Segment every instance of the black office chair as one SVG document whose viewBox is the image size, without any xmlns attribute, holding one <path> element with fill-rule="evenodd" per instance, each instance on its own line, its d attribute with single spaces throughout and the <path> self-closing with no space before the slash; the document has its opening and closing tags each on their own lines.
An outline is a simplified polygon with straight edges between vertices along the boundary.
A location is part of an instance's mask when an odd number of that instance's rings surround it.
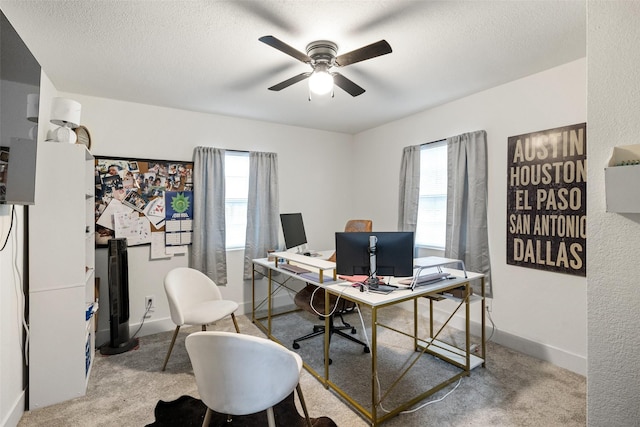
<svg viewBox="0 0 640 427">
<path fill-rule="evenodd" d="M 306 311 L 315 315 L 320 314 L 320 318 L 329 313 L 333 313 L 329 316 L 329 326 L 330 330 L 329 339 L 330 343 L 332 335 L 336 334 L 345 338 L 362 346 L 365 353 L 369 353 L 370 350 L 367 344 L 344 332 L 349 329 L 351 334 L 356 334 L 356 328 L 345 321 L 343 315 L 355 311 L 355 303 L 343 299 L 339 299 L 334 295 L 330 295 L 330 306 L 325 308 L 325 297 L 324 292 L 315 285 L 307 283 L 306 287 L 296 293 L 294 300 L 296 305 Z M 372 231 L 372 220 L 349 220 L 345 227 L 345 232 L 367 232 Z M 299 342 L 321 335 L 325 334 L 325 324 L 313 325 L 313 331 L 310 333 L 298 338 L 293 341 L 293 349 L 300 349 Z M 337 315 L 340 319 L 342 326 L 335 325 L 335 319 Z M 335 253 L 327 260 L 335 262 Z"/>
</svg>

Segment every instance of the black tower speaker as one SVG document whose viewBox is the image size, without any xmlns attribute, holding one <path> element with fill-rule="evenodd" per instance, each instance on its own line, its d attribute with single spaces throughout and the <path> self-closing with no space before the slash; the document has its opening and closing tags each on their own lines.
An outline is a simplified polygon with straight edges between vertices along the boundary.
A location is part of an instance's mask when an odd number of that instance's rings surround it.
<svg viewBox="0 0 640 427">
<path fill-rule="evenodd" d="M 138 345 L 138 339 L 130 339 L 129 334 L 129 306 L 127 242 L 126 238 L 113 238 L 108 241 L 108 279 L 109 301 L 110 325 L 110 342 L 100 347 L 101 354 L 106 355 L 118 354 L 126 352 L 134 348 Z"/>
</svg>

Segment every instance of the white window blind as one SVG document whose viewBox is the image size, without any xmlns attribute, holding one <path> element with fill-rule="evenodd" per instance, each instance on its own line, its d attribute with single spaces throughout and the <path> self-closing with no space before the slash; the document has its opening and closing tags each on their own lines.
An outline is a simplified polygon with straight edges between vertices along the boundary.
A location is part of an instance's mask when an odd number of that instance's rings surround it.
<svg viewBox="0 0 640 427">
<path fill-rule="evenodd" d="M 418 213 L 416 233 L 416 245 L 443 249 L 445 248 L 447 188 L 447 151 L 446 140 L 444 140 L 422 146 L 420 162 L 420 184 Z"/>
<path fill-rule="evenodd" d="M 233 249 L 244 248 L 245 244 L 247 217 L 248 189 L 249 183 L 249 153 L 241 152 L 227 151 L 225 154 L 225 204 L 226 226 L 226 249 Z"/>
</svg>

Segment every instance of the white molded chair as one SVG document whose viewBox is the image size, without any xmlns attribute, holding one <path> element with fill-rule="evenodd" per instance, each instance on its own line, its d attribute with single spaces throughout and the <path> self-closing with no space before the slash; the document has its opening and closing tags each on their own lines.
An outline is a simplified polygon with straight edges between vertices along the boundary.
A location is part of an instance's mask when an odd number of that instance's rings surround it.
<svg viewBox="0 0 640 427">
<path fill-rule="evenodd" d="M 230 416 L 248 415 L 267 410 L 268 427 L 276 427 L 273 407 L 292 393 L 296 389 L 304 413 L 306 425 L 311 427 L 311 423 L 299 383 L 302 366 L 302 360 L 299 355 L 268 339 L 248 335 L 214 331 L 191 333 L 186 339 L 186 348 L 192 364 L 199 395 L 208 408 L 202 426 L 209 426 L 213 411 Z"/>
<path fill-rule="evenodd" d="M 175 343 L 181 325 L 202 325 L 202 331 L 206 331 L 206 325 L 211 324 L 225 317 L 231 315 L 236 331 L 240 333 L 234 313 L 238 308 L 238 304 L 234 301 L 224 300 L 218 287 L 208 276 L 195 269 L 184 267 L 172 269 L 164 278 L 164 287 L 168 299 L 171 317 L 176 326 L 169 348 L 161 370 L 164 371 Z"/>
</svg>

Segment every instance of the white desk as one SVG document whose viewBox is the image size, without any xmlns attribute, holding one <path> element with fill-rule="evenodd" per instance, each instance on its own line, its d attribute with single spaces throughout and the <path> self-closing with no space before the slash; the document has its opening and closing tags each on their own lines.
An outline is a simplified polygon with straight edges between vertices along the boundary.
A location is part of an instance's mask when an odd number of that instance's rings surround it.
<svg viewBox="0 0 640 427">
<path fill-rule="evenodd" d="M 459 379 L 464 376 L 468 376 L 474 367 L 485 364 L 484 307 L 484 275 L 460 270 L 445 269 L 457 277 L 453 279 L 447 279 L 411 290 L 407 289 L 399 289 L 387 294 L 364 292 L 344 282 L 315 281 L 301 278 L 296 274 L 279 268 L 275 262 L 269 262 L 265 259 L 254 259 L 253 264 L 253 322 L 273 340 L 278 341 L 272 333 L 271 317 L 285 313 L 274 313 L 272 306 L 272 298 L 277 287 L 286 286 L 289 280 L 303 280 L 325 289 L 325 306 L 330 307 L 329 295 L 333 294 L 371 309 L 371 394 L 370 409 L 366 408 L 362 402 L 358 402 L 329 377 L 329 334 L 325 332 L 324 355 L 324 373 L 318 373 L 303 360 L 305 368 L 318 380 L 341 396 L 375 426 L 394 416 Z M 412 366 L 408 367 L 400 373 L 397 380 L 383 393 L 378 388 L 376 377 L 378 358 L 377 337 L 379 328 L 385 328 L 394 332 L 413 338 L 415 350 L 433 355 L 459 368 L 459 372 L 439 384 L 403 403 L 383 414 L 378 414 L 381 403 L 397 382 Z M 379 309 L 407 301 L 413 301 L 414 327 L 412 332 L 400 331 L 378 321 L 377 313 Z M 482 292 L 478 297 L 481 304 L 482 320 L 482 331 L 480 357 L 471 354 L 470 345 L 470 280 L 480 280 Z M 459 287 L 464 287 L 466 297 L 460 300 L 457 306 L 445 323 L 436 331 L 433 327 L 433 300 L 443 298 L 438 293 L 454 289 Z M 463 307 L 465 311 L 465 348 L 460 349 L 437 338 L 458 310 Z M 327 261 L 301 256 L 291 257 L 284 252 L 285 262 L 289 261 L 302 264 L 305 268 L 324 272 L 318 277 L 326 277 L 334 264 Z M 418 327 L 418 300 L 422 297 L 430 298 L 430 329 L 428 337 L 420 337 Z M 267 298 L 257 305 L 255 300 L 256 275 L 262 276 L 261 268 L 267 268 L 268 287 Z M 263 317 L 257 316 L 257 309 L 267 303 L 267 315 Z M 325 331 L 329 331 L 329 318 L 325 317 Z M 276 272 L 282 274 L 276 283 L 275 276 Z"/>
</svg>

